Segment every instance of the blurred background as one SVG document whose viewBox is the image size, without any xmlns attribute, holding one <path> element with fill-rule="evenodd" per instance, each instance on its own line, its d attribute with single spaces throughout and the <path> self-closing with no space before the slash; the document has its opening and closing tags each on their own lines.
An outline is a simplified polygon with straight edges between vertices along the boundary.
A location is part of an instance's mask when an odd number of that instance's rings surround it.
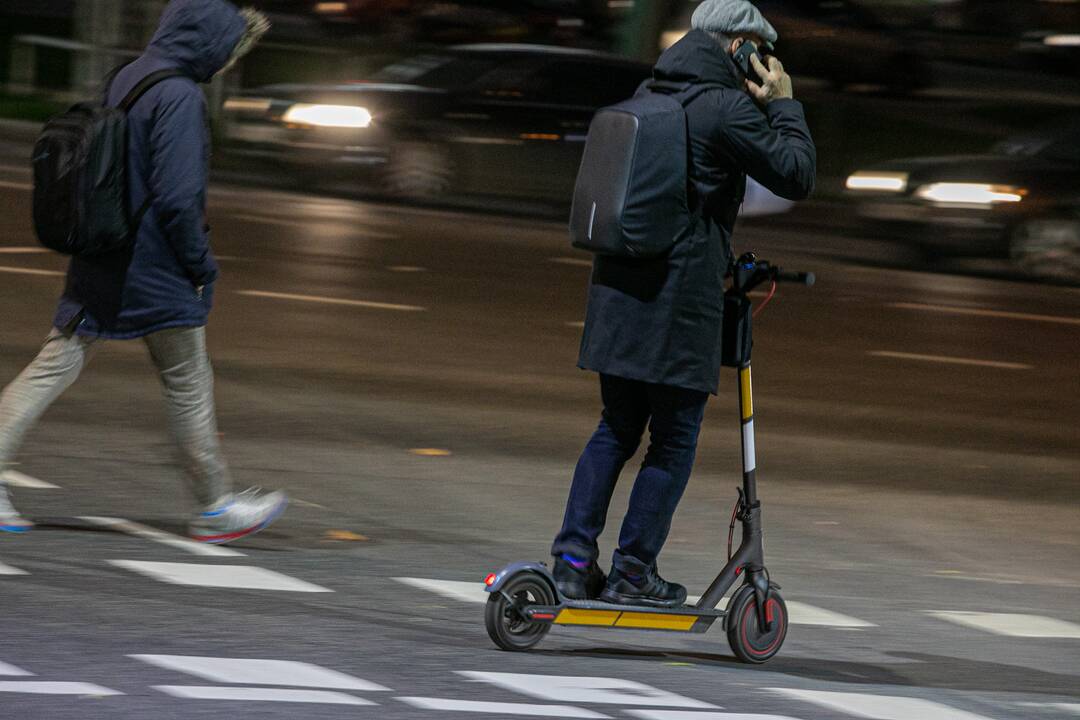
<svg viewBox="0 0 1080 720">
<path fill-rule="evenodd" d="M 216 168 L 254 181 L 321 189 L 326 192 L 378 193 L 413 202 L 462 203 L 557 217 L 565 212 L 591 113 L 632 93 L 660 52 L 684 34 L 696 3 L 682 0 L 550 0 L 439 2 L 399 0 L 255 1 L 274 20 L 270 36 L 236 71 L 216 81 L 209 91 L 219 151 Z M 1080 3 L 1069 0 L 763 0 L 759 5 L 780 32 L 777 53 L 794 79 L 819 148 L 819 184 L 813 202 L 770 222 L 791 227 L 827 224 L 832 232 L 872 236 L 866 256 L 877 261 L 982 272 L 1018 272 L 1029 277 L 1074 282 L 1080 277 L 1078 210 L 1080 127 Z M 156 23 L 163 0 L 7 0 L 0 11 L 0 117 L 39 121 L 97 87 L 106 72 L 142 47 Z M 788 212 L 791 207 L 753 189 L 745 214 L 764 217 Z"/>
<path fill-rule="evenodd" d="M 670 719 L 707 707 L 703 719 L 1059 720 L 1080 714 L 1080 0 L 760 0 L 819 149 L 816 194 L 795 206 L 751 186 L 734 238 L 737 249 L 819 278 L 813 289 L 782 285 L 754 326 L 755 422 L 770 575 L 783 586 L 793 623 L 780 656 L 756 672 L 734 663 L 719 630 L 702 637 L 555 630 L 535 654 L 497 653 L 483 631 L 481 578 L 512 560 L 544 560 L 562 516 L 570 474 L 600 412 L 596 378 L 575 368 L 592 257 L 569 248 L 566 227 L 571 191 L 592 114 L 632 93 L 662 50 L 684 34 L 696 3 L 683 0 L 254 0 L 274 21 L 270 35 L 236 70 L 207 87 L 215 145 L 208 215 L 221 273 L 208 332 L 223 443 L 237 484 L 286 489 L 295 500 L 281 521 L 222 558 L 180 539 L 193 504 L 172 457 L 156 379 L 139 343 L 110 342 L 28 437 L 9 480 L 17 507 L 38 523 L 34 532 L 0 542 L 0 671 L 4 718 L 221 718 L 223 697 L 231 718 L 476 717 L 628 717 Z M 164 4 L 159 0 L 0 0 L 0 387 L 39 351 L 65 278 L 66 260 L 37 246 L 31 223 L 31 147 L 44 119 L 70 103 L 93 96 L 106 72 L 142 49 Z M 734 373 L 726 370 L 707 411 L 694 473 L 660 562 L 663 575 L 701 594 L 720 566 L 741 456 Z M 629 467 L 615 497 L 600 557 L 605 567 L 631 483 Z M 604 694 L 551 691 L 551 674 L 607 689 Z M 253 672 L 243 658 L 307 664 Z"/>
</svg>

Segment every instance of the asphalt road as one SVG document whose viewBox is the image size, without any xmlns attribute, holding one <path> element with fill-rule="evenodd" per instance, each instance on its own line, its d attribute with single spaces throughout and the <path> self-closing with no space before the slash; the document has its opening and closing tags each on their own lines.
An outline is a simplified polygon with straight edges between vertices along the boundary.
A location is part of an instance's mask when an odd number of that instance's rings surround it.
<svg viewBox="0 0 1080 720">
<path fill-rule="evenodd" d="M 765 223 L 741 227 L 737 241 L 782 264 L 819 273 L 814 289 L 783 287 L 758 322 L 755 367 L 759 470 L 770 570 L 791 605 L 793 625 L 781 654 L 765 667 L 736 664 L 719 629 L 702 636 L 557 629 L 531 654 L 496 651 L 483 630 L 480 579 L 513 559 L 543 560 L 559 521 L 573 463 L 598 417 L 597 381 L 574 367 L 589 261 L 569 251 L 559 224 L 217 186 L 212 193 L 213 240 L 224 271 L 209 331 L 224 444 L 238 483 L 287 488 L 295 502 L 276 527 L 233 548 L 243 555 L 204 556 L 175 541 L 193 507 L 172 457 L 155 377 L 140 343 L 109 343 L 28 439 L 15 470 L 55 488 L 15 487 L 16 503 L 40 525 L 26 536 L 0 538 L 0 718 L 511 718 L 520 716 L 697 719 L 1036 720 L 1080 715 L 1080 361 L 1080 293 L 1077 289 L 870 267 L 878 243 Z M 662 573 L 700 593 L 723 562 L 726 523 L 738 481 L 739 443 L 734 392 L 710 401 L 696 471 L 661 560 Z M 33 249 L 26 173 L 0 170 L 0 384 L 29 362 L 47 331 L 64 269 L 62 259 Z M 171 535 L 131 535 L 81 518 L 118 517 Z M 612 510 L 620 513 L 630 484 L 626 479 Z"/>
</svg>

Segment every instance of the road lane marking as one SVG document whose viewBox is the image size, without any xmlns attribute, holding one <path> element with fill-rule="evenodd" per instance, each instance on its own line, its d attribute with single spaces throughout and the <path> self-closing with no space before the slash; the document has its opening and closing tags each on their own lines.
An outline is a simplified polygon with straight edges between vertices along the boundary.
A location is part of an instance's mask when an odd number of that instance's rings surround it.
<svg viewBox="0 0 1080 720">
<path fill-rule="evenodd" d="M 305 662 L 278 660 L 147 654 L 133 654 L 129 657 L 157 667 L 191 675 L 210 681 L 230 684 L 275 685 L 332 690 L 348 690 L 370 692 L 391 690 L 386 687 L 343 673 Z"/>
<path fill-rule="evenodd" d="M 1003 636 L 1019 637 L 1080 639 L 1080 625 L 1049 617 L 1025 614 L 952 611 L 929 611 L 928 615 L 956 624 Z"/>
<path fill-rule="evenodd" d="M 796 625 L 810 625 L 834 627 L 857 628 L 876 627 L 875 624 L 853 617 L 822 608 L 797 601 L 786 601 L 790 624 Z"/>
<path fill-rule="evenodd" d="M 456 700 L 424 697 L 397 697 L 396 699 L 419 709 L 440 711 L 482 713 L 506 715 L 537 716 L 602 720 L 608 719 L 611 717 L 593 711 L 566 705 L 546 705 Z"/>
<path fill-rule="evenodd" d="M 43 247 L 27 246 L 5 246 L 0 248 L 0 254 L 37 254 L 50 253 L 51 251 Z"/>
<path fill-rule="evenodd" d="M 2 662 L 0 662 L 0 675 L 7 676 L 33 676 L 34 674 L 21 668 Z"/>
<path fill-rule="evenodd" d="M 907 697 L 873 695 L 869 694 L 775 688 L 765 689 L 791 698 L 859 717 L 875 720 L 911 720 L 916 717 L 920 720 L 989 720 L 986 717 L 927 700 Z"/>
<path fill-rule="evenodd" d="M 434 593 L 450 599 L 472 603 L 481 603 L 486 602 L 488 594 L 482 581 L 471 582 L 404 577 L 391 578 L 397 582 Z"/>
<path fill-rule="evenodd" d="M 1019 312 L 991 310 L 951 306 L 934 305 L 917 303 L 906 303 L 900 302 L 887 305 L 894 308 L 951 314 L 1022 320 L 1037 322 L 1045 322 L 1072 325 L 1080 325 L 1080 318 L 1061 316 L 1023 313 Z"/>
<path fill-rule="evenodd" d="M 420 266 L 398 265 L 393 266 L 387 266 L 387 270 L 400 273 L 419 273 L 428 272 L 427 268 Z"/>
<path fill-rule="evenodd" d="M 260 702 L 277 702 L 369 706 L 378 704 L 365 699 L 339 692 L 269 688 L 223 687 L 211 686 L 177 686 L 159 685 L 152 688 L 176 698 L 191 699 Z"/>
<path fill-rule="evenodd" d="M 7 564 L 0 562 L 0 575 L 11 575 L 9 576 L 25 575 L 30 574 L 25 571 Z M 4 672 L 4 664 L 0 662 L 0 675 L 9 674 Z"/>
<path fill-rule="evenodd" d="M 228 565 L 213 565 L 125 560 L 108 560 L 110 564 L 123 568 L 161 582 L 179 585 L 254 590 L 320 593 L 333 591 L 327 588 L 259 567 Z"/>
<path fill-rule="evenodd" d="M 66 276 L 66 272 L 15 267 L 11 266 L 0 266 L 0 273 L 17 274 L 21 274 L 37 276 L 60 277 Z"/>
<path fill-rule="evenodd" d="M 766 714 L 687 711 L 645 710 L 626 710 L 626 714 L 645 720 L 800 720 L 789 716 Z"/>
<path fill-rule="evenodd" d="M 57 485 L 32 477 L 16 471 L 8 470 L 3 474 L 2 479 L 4 483 L 10 486 L 37 489 L 58 489 Z"/>
<path fill-rule="evenodd" d="M 456 673 L 473 681 L 481 682 L 549 702 L 605 704 L 717 710 L 717 706 L 663 690 L 638 682 L 616 678 L 525 674 L 513 673 L 466 671 Z"/>
<path fill-rule="evenodd" d="M 327 222 L 346 225 L 352 234 L 374 238 L 387 239 L 397 239 L 400 235 L 364 228 L 358 228 L 350 223 L 322 218 L 314 220 L 299 220 L 270 217 L 243 213 L 235 214 L 227 215 L 230 219 L 254 222 L 262 224 L 301 229 L 310 231 L 315 225 Z"/>
<path fill-rule="evenodd" d="M 16 182 L 0 180 L 0 187 L 28 191 L 33 190 L 33 185 L 29 183 Z"/>
<path fill-rule="evenodd" d="M 0 692 L 57 695 L 102 696 L 108 696 L 123 695 L 124 693 L 90 683 L 74 682 L 19 681 L 0 681 Z"/>
<path fill-rule="evenodd" d="M 1029 702 L 1027 703 L 1020 703 L 1022 706 L 1048 709 L 1059 710 L 1077 715 L 1080 715 L 1080 703 L 1043 703 Z"/>
<path fill-rule="evenodd" d="M 457 601 L 472 603 L 485 603 L 489 595 L 481 581 L 474 582 L 406 577 L 393 577 L 394 581 L 433 593 Z M 873 623 L 802 602 L 786 600 L 789 613 L 790 624 L 854 628 L 877 627 Z M 700 599 L 695 595 L 687 598 L 687 603 L 694 604 Z"/>
<path fill-rule="evenodd" d="M 198 542 L 121 518 L 90 516 L 80 516 L 78 519 L 106 528 L 112 529 L 123 533 L 180 549 L 195 555 L 211 557 L 244 557 L 244 553 L 226 547 Z"/>
<path fill-rule="evenodd" d="M 564 324 L 568 327 L 579 329 L 583 329 L 585 325 L 584 321 L 569 321 Z"/>
<path fill-rule="evenodd" d="M 570 257 L 552 257 L 547 260 L 552 263 L 574 266 L 587 267 L 592 267 L 593 263 L 592 260 L 582 258 Z"/>
<path fill-rule="evenodd" d="M 911 353 L 881 350 L 883 351 L 870 351 L 866 354 L 873 356 L 888 358 L 962 365 L 1014 370 L 1029 370 L 1034 367 L 1027 364 L 954 357 Z"/>
<path fill-rule="evenodd" d="M 425 312 L 426 307 L 359 300 L 354 300 L 297 294 L 281 293 L 251 290 L 237 291 L 239 295 L 262 298 L 348 306 L 407 312 Z"/>
</svg>

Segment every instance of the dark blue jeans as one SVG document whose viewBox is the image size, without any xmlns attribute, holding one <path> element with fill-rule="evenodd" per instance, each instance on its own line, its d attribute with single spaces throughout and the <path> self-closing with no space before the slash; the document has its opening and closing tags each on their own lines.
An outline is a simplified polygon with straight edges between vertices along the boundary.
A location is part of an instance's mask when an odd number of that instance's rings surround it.
<svg viewBox="0 0 1080 720">
<path fill-rule="evenodd" d="M 600 380 L 604 409 L 599 427 L 586 446 L 576 467 L 562 527 L 552 547 L 552 555 L 570 554 L 578 558 L 595 560 L 599 554 L 597 539 L 604 528 L 613 491 L 623 466 L 636 453 L 647 424 L 650 434 L 650 443 L 633 488 L 612 565 L 625 573 L 640 574 L 653 565 L 668 535 L 673 515 L 686 487 L 692 468 L 707 396 L 704 392 L 601 375 Z"/>
</svg>

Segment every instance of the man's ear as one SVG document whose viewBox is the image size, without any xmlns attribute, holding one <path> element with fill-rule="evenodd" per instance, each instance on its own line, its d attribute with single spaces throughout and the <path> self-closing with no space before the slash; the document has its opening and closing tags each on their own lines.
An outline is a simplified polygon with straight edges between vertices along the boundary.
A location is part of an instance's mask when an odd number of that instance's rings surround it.
<svg viewBox="0 0 1080 720">
<path fill-rule="evenodd" d="M 729 53 L 734 54 L 745 41 L 745 39 L 741 37 L 737 37 L 733 39 L 733 40 L 729 48 Z"/>
</svg>

